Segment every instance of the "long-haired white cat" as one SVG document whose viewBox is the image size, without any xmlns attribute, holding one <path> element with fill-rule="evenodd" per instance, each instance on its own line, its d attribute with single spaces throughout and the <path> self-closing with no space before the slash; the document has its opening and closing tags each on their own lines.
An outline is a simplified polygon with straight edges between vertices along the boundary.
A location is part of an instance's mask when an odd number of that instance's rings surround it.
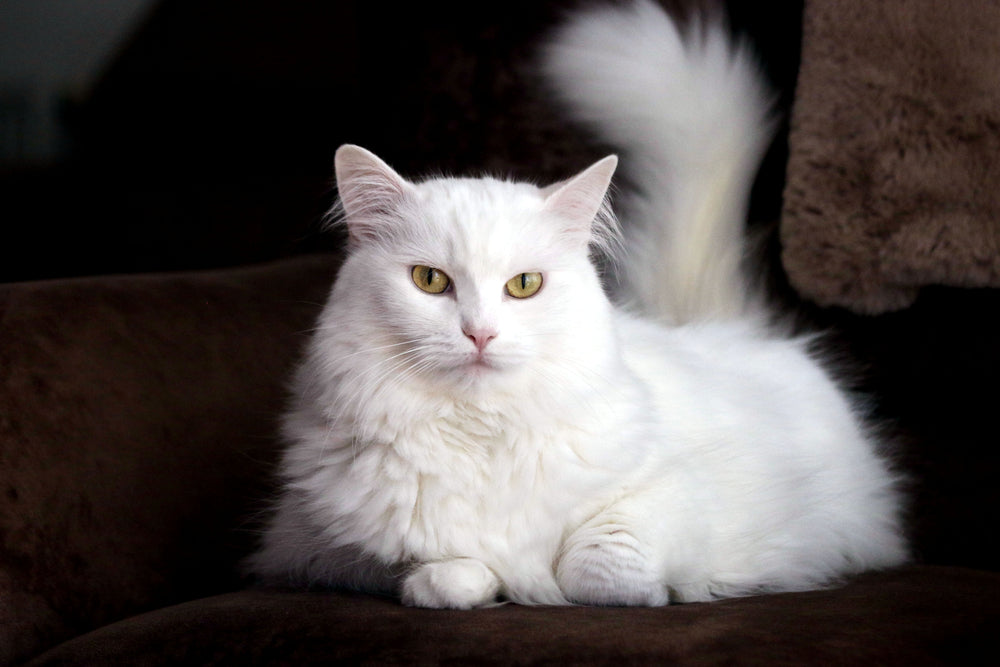
<svg viewBox="0 0 1000 667">
<path fill-rule="evenodd" d="M 681 32 L 659 8 L 644 0 L 631 5 L 586 10 L 564 25 L 545 50 L 544 72 L 575 117 L 621 148 L 638 193 L 626 199 L 625 243 L 605 202 L 617 158 L 607 157 L 569 180 L 545 188 L 494 179 L 405 180 L 373 154 L 353 145 L 337 151 L 336 174 L 350 248 L 294 383 L 294 401 L 284 423 L 283 490 L 250 569 L 267 581 L 395 593 L 412 606 L 470 608 L 506 599 L 529 604 L 653 605 L 823 586 L 846 574 L 899 564 L 906 559 L 896 482 L 846 397 L 808 353 L 806 341 L 771 333 L 738 268 L 744 251 L 743 218 L 751 180 L 770 134 L 768 95 L 750 56 L 718 22 L 703 22 Z M 592 255 L 624 245 L 619 307 L 607 297 Z"/>
</svg>

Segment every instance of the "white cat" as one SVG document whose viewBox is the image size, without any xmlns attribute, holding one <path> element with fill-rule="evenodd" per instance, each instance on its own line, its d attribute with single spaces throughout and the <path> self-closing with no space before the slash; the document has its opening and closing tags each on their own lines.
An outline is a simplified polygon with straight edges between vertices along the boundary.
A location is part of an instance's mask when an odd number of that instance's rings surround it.
<svg viewBox="0 0 1000 667">
<path fill-rule="evenodd" d="M 807 341 L 771 333 L 739 270 L 744 210 L 752 177 L 770 134 L 768 96 L 748 52 L 712 21 L 682 34 L 657 6 L 644 2 L 578 13 L 546 49 L 545 72 L 575 115 L 622 148 L 639 193 L 625 200 L 628 211 L 620 307 L 607 298 L 590 251 L 613 251 L 620 236 L 604 200 L 617 160 L 608 156 L 566 182 L 545 188 L 499 180 L 439 178 L 412 184 L 361 147 L 343 146 L 336 154 L 336 172 L 350 248 L 294 383 L 294 402 L 285 420 L 284 488 L 250 569 L 269 582 L 354 588 L 399 594 L 407 605 L 469 609 L 503 599 L 530 604 L 650 605 L 825 586 L 845 574 L 900 564 L 906 557 L 896 482 L 846 398 L 807 352 Z"/>
</svg>

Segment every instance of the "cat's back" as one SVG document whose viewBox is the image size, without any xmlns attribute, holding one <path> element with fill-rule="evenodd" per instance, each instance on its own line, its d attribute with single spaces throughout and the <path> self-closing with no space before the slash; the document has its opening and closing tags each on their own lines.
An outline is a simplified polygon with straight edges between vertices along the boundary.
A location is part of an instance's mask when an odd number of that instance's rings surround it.
<svg viewBox="0 0 1000 667">
<path fill-rule="evenodd" d="M 838 386 L 809 352 L 808 339 L 775 336 L 753 321 L 739 319 L 697 322 L 678 326 L 667 326 L 620 312 L 618 319 L 625 362 L 652 394 L 662 428 L 692 448 L 696 442 L 726 442 L 733 451 L 743 446 L 786 451 L 797 449 L 834 458 L 839 455 L 832 447 L 865 448 L 852 406 Z"/>
</svg>

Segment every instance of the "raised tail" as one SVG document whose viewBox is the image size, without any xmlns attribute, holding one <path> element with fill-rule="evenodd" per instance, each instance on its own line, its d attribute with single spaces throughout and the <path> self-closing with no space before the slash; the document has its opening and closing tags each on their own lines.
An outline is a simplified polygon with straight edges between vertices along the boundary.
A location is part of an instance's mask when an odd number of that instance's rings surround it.
<svg viewBox="0 0 1000 667">
<path fill-rule="evenodd" d="M 622 269 L 620 296 L 646 314 L 676 323 L 749 314 L 754 302 L 741 268 L 746 246 L 745 222 L 751 185 L 773 132 L 772 97 L 748 45 L 734 40 L 722 19 L 695 19 L 683 30 L 658 6 L 649 0 L 635 0 L 631 4 L 589 8 L 570 17 L 543 49 L 542 72 L 575 119 L 586 124 L 623 153 L 622 167 L 627 181 L 637 191 L 624 193 L 622 205 L 628 255 Z"/>
</svg>

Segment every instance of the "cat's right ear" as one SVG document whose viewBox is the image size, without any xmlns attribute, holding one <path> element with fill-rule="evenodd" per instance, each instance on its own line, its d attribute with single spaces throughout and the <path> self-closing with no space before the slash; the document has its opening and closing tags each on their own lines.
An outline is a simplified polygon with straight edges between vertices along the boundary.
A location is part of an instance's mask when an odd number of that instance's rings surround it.
<svg viewBox="0 0 1000 667">
<path fill-rule="evenodd" d="M 542 189 L 542 194 L 545 199 L 544 209 L 559 216 L 566 223 L 565 231 L 566 237 L 574 239 L 583 246 L 614 236 L 615 222 L 607 202 L 607 193 L 618 162 L 617 156 L 609 155 L 570 179 Z"/>
<path fill-rule="evenodd" d="M 345 219 L 351 241 L 359 242 L 384 236 L 386 223 L 396 217 L 405 203 L 413 195 L 413 186 L 373 153 L 356 145 L 345 144 L 338 149 L 335 156 L 335 169 L 338 192 L 345 215 Z"/>
</svg>

